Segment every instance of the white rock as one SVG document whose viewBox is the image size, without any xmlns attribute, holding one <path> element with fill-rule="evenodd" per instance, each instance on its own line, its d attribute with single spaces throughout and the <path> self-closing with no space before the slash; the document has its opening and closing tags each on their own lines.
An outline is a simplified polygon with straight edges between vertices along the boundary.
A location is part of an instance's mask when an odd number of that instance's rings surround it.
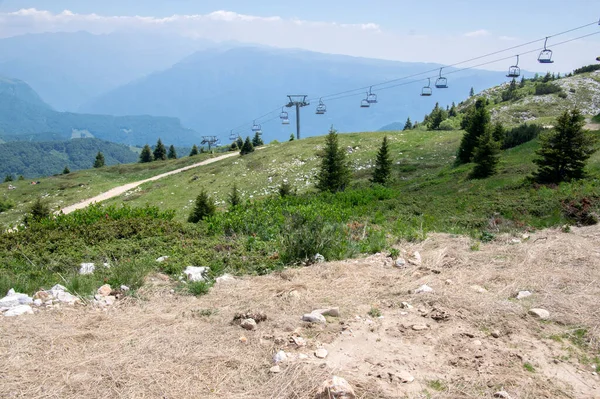
<svg viewBox="0 0 600 399">
<path fill-rule="evenodd" d="M 534 309 L 530 309 L 528 313 L 532 316 L 538 318 L 542 320 L 545 320 L 549 318 L 550 317 L 550 313 L 547 310 L 538 308 L 532 308 Z"/>
<path fill-rule="evenodd" d="M 114 296 L 106 296 L 105 298 L 104 296 L 104 301 L 107 306 L 112 306 L 116 301 L 116 297 Z"/>
<path fill-rule="evenodd" d="M 42 306 L 43 302 L 41 299 L 35 299 L 33 302 L 34 305 L 40 307 L 38 306 Z"/>
<path fill-rule="evenodd" d="M 60 292 L 66 292 L 67 290 L 67 288 L 59 284 L 54 285 L 49 291 L 51 295 L 56 296 L 57 293 Z"/>
<path fill-rule="evenodd" d="M 300 353 L 298 356 L 298 359 L 301 360 L 308 360 L 309 358 L 309 356 L 305 354 Z"/>
<path fill-rule="evenodd" d="M 158 258 L 157 257 L 156 262 L 161 263 L 169 259 L 169 256 L 162 256 Z"/>
<path fill-rule="evenodd" d="M 236 281 L 235 277 L 229 274 L 224 274 L 216 279 L 216 283 L 219 284 L 227 283 Z"/>
<path fill-rule="evenodd" d="M 433 288 L 432 288 L 427 285 L 422 285 L 422 286 L 415 290 L 416 295 L 417 294 L 422 293 L 431 293 L 434 291 Z"/>
<path fill-rule="evenodd" d="M 80 265 L 79 274 L 82 275 L 88 275 L 93 274 L 95 270 L 95 266 L 94 263 L 81 263 Z"/>
<path fill-rule="evenodd" d="M 15 292 L 15 289 L 10 289 L 7 294 L 4 298 L 0 299 L 0 308 L 12 308 L 16 307 L 20 305 L 25 305 L 30 304 L 34 301 L 32 298 L 25 294 Z"/>
<path fill-rule="evenodd" d="M 274 365 L 276 366 L 271 367 L 269 371 L 272 373 L 280 373 L 281 371 L 281 369 L 279 365 Z"/>
<path fill-rule="evenodd" d="M 9 317 L 19 316 L 25 314 L 33 314 L 33 309 L 28 305 L 19 305 L 14 307 L 13 307 L 8 310 L 4 312 L 4 316 Z"/>
<path fill-rule="evenodd" d="M 494 394 L 494 398 L 507 399 L 511 399 L 511 396 L 505 391 L 499 391 L 495 393 Z"/>
<path fill-rule="evenodd" d="M 347 381 L 343 378 L 337 376 L 333 376 L 332 378 L 324 382 L 319 390 L 318 399 L 355 399 L 356 397 L 355 393 L 353 389 Z"/>
<path fill-rule="evenodd" d="M 516 297 L 516 299 L 520 300 L 528 297 L 532 295 L 533 294 L 529 291 L 519 291 Z"/>
<path fill-rule="evenodd" d="M 56 296 L 55 297 L 56 301 L 53 302 L 59 302 L 69 304 L 73 304 L 80 301 L 81 300 L 77 297 L 67 292 L 63 291 L 58 291 Z"/>
<path fill-rule="evenodd" d="M 204 267 L 188 266 L 184 271 L 184 275 L 186 276 L 189 281 L 206 281 L 206 274 L 210 271 L 210 267 Z"/>
<path fill-rule="evenodd" d="M 287 356 L 285 352 L 280 350 L 274 355 L 273 359 L 275 363 L 279 363 L 284 362 L 287 360 Z"/>
<path fill-rule="evenodd" d="M 316 313 L 320 314 L 324 316 L 338 317 L 340 316 L 339 307 L 335 307 L 333 308 L 317 309 L 312 311 L 311 313 Z"/>
<path fill-rule="evenodd" d="M 426 325 L 420 324 L 416 324 L 412 326 L 412 329 L 416 331 L 423 331 L 428 329 L 428 326 Z"/>
<path fill-rule="evenodd" d="M 422 263 L 422 259 L 420 253 L 417 251 L 415 251 L 412 258 L 409 261 L 409 262 L 414 264 L 415 265 L 419 265 Z"/>
<path fill-rule="evenodd" d="M 129 287 L 125 285 L 121 285 L 120 288 L 121 291 L 126 292 L 130 291 L 130 288 Z"/>
<path fill-rule="evenodd" d="M 414 307 L 411 305 L 407 302 L 402 302 L 401 305 L 403 309 L 411 309 Z"/>
<path fill-rule="evenodd" d="M 514 238 L 509 242 L 514 245 L 519 244 L 523 243 L 522 242 L 520 239 Z"/>
<path fill-rule="evenodd" d="M 485 293 L 488 291 L 485 288 L 478 285 L 473 285 L 469 287 L 471 288 L 470 289 L 476 292 L 481 293 Z"/>
<path fill-rule="evenodd" d="M 317 263 L 324 263 L 325 261 L 325 259 L 323 255 L 317 253 L 314 257 L 314 262 Z"/>
<path fill-rule="evenodd" d="M 324 316 L 322 314 L 316 313 L 311 313 L 303 315 L 302 320 L 303 321 L 313 323 L 317 323 L 326 324 L 326 320 Z"/>
<path fill-rule="evenodd" d="M 104 285 L 100 287 L 97 291 L 98 295 L 105 297 L 109 296 L 112 291 L 112 289 L 110 285 L 108 284 L 104 284 Z"/>
<path fill-rule="evenodd" d="M 240 325 L 241 325 L 241 327 L 247 330 L 254 330 L 257 328 L 257 324 L 255 320 L 250 318 L 242 321 Z"/>
<path fill-rule="evenodd" d="M 322 359 L 326 358 L 328 354 L 328 351 L 324 348 L 320 348 L 316 350 L 314 354 L 315 356 L 316 357 Z"/>
<path fill-rule="evenodd" d="M 394 266 L 400 268 L 404 268 L 406 266 L 406 262 L 405 259 L 401 258 L 399 258 L 395 260 Z"/>
<path fill-rule="evenodd" d="M 397 374 L 397 376 L 402 383 L 412 383 L 415 379 L 411 374 L 405 371 L 401 371 L 401 372 Z"/>
</svg>

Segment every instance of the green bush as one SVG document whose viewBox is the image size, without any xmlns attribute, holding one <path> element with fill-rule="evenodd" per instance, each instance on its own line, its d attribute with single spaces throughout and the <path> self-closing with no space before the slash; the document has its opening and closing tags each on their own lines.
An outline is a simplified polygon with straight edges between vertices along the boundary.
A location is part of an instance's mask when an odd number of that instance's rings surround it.
<svg viewBox="0 0 600 399">
<path fill-rule="evenodd" d="M 0 213 L 4 212 L 13 208 L 14 206 L 14 202 L 8 199 L 0 199 Z"/>
<path fill-rule="evenodd" d="M 553 83 L 537 83 L 535 86 L 535 95 L 544 95 L 556 93 L 561 93 L 563 89 L 559 86 Z"/>
<path fill-rule="evenodd" d="M 208 294 L 210 290 L 211 286 L 211 284 L 207 282 L 203 281 L 195 281 L 193 282 L 188 282 L 186 287 L 188 292 L 192 295 L 196 296 L 200 296 Z"/>
<path fill-rule="evenodd" d="M 574 70 L 574 72 L 573 72 L 575 75 L 584 73 L 593 72 L 599 70 L 600 70 L 600 64 L 590 64 L 592 65 L 585 66 Z"/>
<path fill-rule="evenodd" d="M 530 141 L 538 137 L 541 132 L 544 131 L 542 127 L 536 124 L 523 124 L 519 126 L 510 130 L 506 131 L 504 139 L 502 142 L 502 148 L 503 150 L 515 147 L 522 144 Z"/>
<path fill-rule="evenodd" d="M 213 200 L 210 197 L 204 190 L 198 196 L 196 200 L 194 209 L 193 209 L 188 218 L 188 222 L 193 223 L 197 223 L 202 220 L 208 217 L 213 215 L 216 211 L 216 207 Z"/>
</svg>

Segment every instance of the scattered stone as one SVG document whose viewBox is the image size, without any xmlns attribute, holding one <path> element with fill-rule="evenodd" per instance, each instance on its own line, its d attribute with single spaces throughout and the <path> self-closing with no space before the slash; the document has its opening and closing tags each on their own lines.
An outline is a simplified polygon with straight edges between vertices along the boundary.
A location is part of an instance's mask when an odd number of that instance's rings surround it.
<svg viewBox="0 0 600 399">
<path fill-rule="evenodd" d="M 432 288 L 427 285 L 422 285 L 422 286 L 415 290 L 416 295 L 417 294 L 422 293 L 431 293 L 434 291 L 433 288 Z"/>
<path fill-rule="evenodd" d="M 396 266 L 394 267 L 403 268 L 406 266 L 406 260 L 402 258 L 398 258 L 398 260 L 397 258 L 394 264 Z"/>
<path fill-rule="evenodd" d="M 499 391 L 494 394 L 494 398 L 509 399 L 511 399 L 511 396 L 505 391 Z"/>
<path fill-rule="evenodd" d="M 415 251 L 412 258 L 409 261 L 409 263 L 411 263 L 415 265 L 419 265 L 422 263 L 422 259 L 420 253 L 417 251 Z"/>
<path fill-rule="evenodd" d="M 448 321 L 451 317 L 451 315 L 447 312 L 443 310 L 438 309 L 434 309 L 430 315 L 431 318 L 436 321 L 441 322 Z"/>
<path fill-rule="evenodd" d="M 526 298 L 533 295 L 532 294 L 530 291 L 519 291 L 517 295 L 516 294 L 516 299 L 519 300 Z"/>
<path fill-rule="evenodd" d="M 447 279 L 446 281 L 445 279 L 445 284 L 448 285 L 452 285 L 454 284 L 452 280 L 451 279 Z"/>
<path fill-rule="evenodd" d="M 232 282 L 236 280 L 234 276 L 229 274 L 224 274 L 216 279 L 216 283 L 218 284 L 222 284 Z"/>
<path fill-rule="evenodd" d="M 162 256 L 158 258 L 157 257 L 156 262 L 161 263 L 169 259 L 169 256 Z"/>
<path fill-rule="evenodd" d="M 481 293 L 485 293 L 488 291 L 485 288 L 478 285 L 473 285 L 469 288 L 476 292 Z"/>
<path fill-rule="evenodd" d="M 283 351 L 279 351 L 274 355 L 273 359 L 276 364 L 279 363 L 284 362 L 287 360 L 287 356 L 285 352 Z"/>
<path fill-rule="evenodd" d="M 474 340 L 473 343 L 474 346 L 482 346 L 482 342 L 479 340 Z"/>
<path fill-rule="evenodd" d="M 244 336 L 241 336 L 239 339 L 240 343 L 244 343 L 243 344 L 247 343 L 248 339 Z"/>
<path fill-rule="evenodd" d="M 19 316 L 25 314 L 32 314 L 34 313 L 32 308 L 28 305 L 19 305 L 12 307 L 4 313 L 4 316 L 8 317 L 12 317 Z"/>
<path fill-rule="evenodd" d="M 97 290 L 98 295 L 99 295 L 102 297 L 107 297 L 111 294 L 112 290 L 111 286 L 107 284 L 106 284 L 102 286 Z"/>
<path fill-rule="evenodd" d="M 4 298 L 0 299 L 0 308 L 13 308 L 22 305 L 27 305 L 33 303 L 33 298 L 32 298 L 25 294 L 15 292 L 15 289 L 10 289 L 7 294 Z"/>
<path fill-rule="evenodd" d="M 423 331 L 428 329 L 429 327 L 426 325 L 420 324 L 416 324 L 412 326 L 412 329 L 415 331 Z"/>
<path fill-rule="evenodd" d="M 501 332 L 498 330 L 494 330 L 493 332 L 492 330 L 491 336 L 495 338 L 499 338 L 501 336 Z"/>
<path fill-rule="evenodd" d="M 33 297 L 35 299 L 39 299 L 43 301 L 46 301 L 50 295 L 47 291 L 39 291 L 35 293 Z"/>
<path fill-rule="evenodd" d="M 528 313 L 532 316 L 539 319 L 544 320 L 548 319 L 550 317 L 550 313 L 547 310 L 538 308 L 532 308 L 534 309 L 530 309 Z"/>
<path fill-rule="evenodd" d="M 530 237 L 531 236 L 527 234 L 523 234 L 521 238 L 523 239 L 521 240 L 528 240 Z"/>
<path fill-rule="evenodd" d="M 353 389 L 350 385 L 344 378 L 333 376 L 332 378 L 324 382 L 319 390 L 318 399 L 355 399 L 356 397 Z"/>
<path fill-rule="evenodd" d="M 291 340 L 297 347 L 298 348 L 306 346 L 306 340 L 302 337 L 297 337 L 293 336 L 292 338 L 291 336 Z"/>
<path fill-rule="evenodd" d="M 281 369 L 279 365 L 274 365 L 276 366 L 271 367 L 269 371 L 272 373 L 277 374 L 275 373 L 280 373 L 281 371 Z"/>
<path fill-rule="evenodd" d="M 317 309 L 310 313 L 316 313 L 320 314 L 324 316 L 338 317 L 340 316 L 339 307 L 333 307 L 335 308 Z"/>
<path fill-rule="evenodd" d="M 300 353 L 298 356 L 298 359 L 301 360 L 308 360 L 309 358 L 309 356 L 305 354 Z"/>
<path fill-rule="evenodd" d="M 510 244 L 514 245 L 519 244 L 523 243 L 522 242 L 520 239 L 514 238 L 510 241 Z"/>
<path fill-rule="evenodd" d="M 411 374 L 405 371 L 401 371 L 401 372 L 396 374 L 401 383 L 412 383 L 415 379 Z"/>
<path fill-rule="evenodd" d="M 308 322 L 311 323 L 317 323 L 326 324 L 326 320 L 324 316 L 322 314 L 316 313 L 310 313 L 302 316 L 302 321 Z"/>
<path fill-rule="evenodd" d="M 95 266 L 94 263 L 81 263 L 80 265 L 79 274 L 82 275 L 88 275 L 93 274 L 95 270 Z"/>
<path fill-rule="evenodd" d="M 234 321 L 239 320 L 252 319 L 257 323 L 263 322 L 263 321 L 267 320 L 267 316 L 265 313 L 261 312 L 247 312 L 245 313 L 236 313 L 234 316 Z"/>
<path fill-rule="evenodd" d="M 314 263 L 324 263 L 325 261 L 325 259 L 323 255 L 317 253 L 314 257 Z"/>
<path fill-rule="evenodd" d="M 35 299 L 33 302 L 34 305 L 38 307 L 43 305 L 43 301 L 40 299 Z"/>
<path fill-rule="evenodd" d="M 407 302 L 402 302 L 401 305 L 403 309 L 411 309 L 414 307 L 411 305 Z"/>
<path fill-rule="evenodd" d="M 111 295 L 104 297 L 104 301 L 107 306 L 113 306 L 116 301 L 116 297 L 114 296 L 109 296 Z"/>
<path fill-rule="evenodd" d="M 240 325 L 241 325 L 241 327 L 247 330 L 253 331 L 254 330 L 257 328 L 257 324 L 255 320 L 250 318 L 242 321 Z"/>
<path fill-rule="evenodd" d="M 316 355 L 314 356 L 320 359 L 323 359 L 327 357 L 328 353 L 328 351 L 324 348 L 320 348 L 316 350 L 314 354 Z"/>
<path fill-rule="evenodd" d="M 126 292 L 130 291 L 130 288 L 129 287 L 125 285 L 121 285 L 120 288 L 121 291 Z"/>
<path fill-rule="evenodd" d="M 194 281 L 192 282 L 201 281 L 205 281 L 207 280 L 206 276 L 210 269 L 209 267 L 204 267 L 188 266 L 184 271 L 185 276 L 187 277 L 188 281 Z"/>
</svg>

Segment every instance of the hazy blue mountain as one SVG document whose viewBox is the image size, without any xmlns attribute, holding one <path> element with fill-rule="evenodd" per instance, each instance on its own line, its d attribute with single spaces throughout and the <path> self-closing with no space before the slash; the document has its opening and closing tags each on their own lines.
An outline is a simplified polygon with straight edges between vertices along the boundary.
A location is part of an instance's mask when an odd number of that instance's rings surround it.
<svg viewBox="0 0 600 399">
<path fill-rule="evenodd" d="M 56 109 L 62 111 L 76 111 L 80 105 L 103 93 L 153 72 L 167 68 L 199 49 L 207 47 L 207 42 L 197 41 L 180 37 L 172 37 L 162 34 L 123 32 L 104 35 L 95 35 L 85 32 L 57 33 L 29 34 L 0 40 L 0 75 L 10 76 L 25 81 L 40 95 L 42 99 Z"/>
<path fill-rule="evenodd" d="M 87 112 L 121 115 L 128 114 L 143 114 L 179 117 L 183 124 L 206 134 L 217 134 L 226 142 L 230 129 L 244 123 L 251 123 L 254 118 L 286 103 L 286 94 L 307 94 L 311 97 L 340 92 L 437 68 L 435 64 L 407 63 L 323 54 L 299 50 L 242 47 L 225 49 L 210 49 L 197 52 L 170 68 L 130 83 L 101 96 L 81 108 Z M 476 70 L 448 75 L 450 89 L 434 90 L 434 96 L 427 98 L 419 95 L 426 80 L 379 92 L 379 103 L 368 109 L 359 109 L 361 95 L 327 102 L 328 110 L 326 115 L 318 116 L 314 114 L 317 100 L 303 110 L 302 124 L 304 136 L 324 134 L 332 124 L 340 131 L 375 130 L 388 123 L 405 120 L 409 116 L 413 120 L 421 120 L 425 114 L 430 112 L 437 101 L 444 105 L 464 100 L 473 86 L 476 91 L 493 86 L 506 80 L 504 73 Z M 287 140 L 295 125 L 283 126 L 277 120 L 262 125 L 265 139 Z M 252 134 L 248 125 L 240 134 Z"/>
<path fill-rule="evenodd" d="M 25 83 L 17 79 L 0 78 L 0 138 L 4 141 L 13 141 L 20 136 L 25 140 L 40 141 L 56 139 L 65 139 L 83 137 L 94 137 L 109 141 L 131 145 L 142 145 L 146 143 L 153 143 L 160 137 L 169 144 L 182 145 L 189 145 L 200 142 L 200 136 L 194 131 L 183 127 L 178 119 L 173 117 L 135 116 L 127 116 L 89 115 L 55 111 L 41 100 L 37 94 Z"/>
</svg>

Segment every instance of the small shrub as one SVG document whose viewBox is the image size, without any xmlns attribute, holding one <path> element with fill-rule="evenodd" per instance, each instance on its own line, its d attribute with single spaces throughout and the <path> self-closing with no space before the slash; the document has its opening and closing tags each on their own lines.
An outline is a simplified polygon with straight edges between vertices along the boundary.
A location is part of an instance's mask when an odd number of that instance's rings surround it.
<svg viewBox="0 0 600 399">
<path fill-rule="evenodd" d="M 14 207 L 14 203 L 11 200 L 7 199 L 0 199 L 0 213 L 4 212 L 13 208 Z"/>
<path fill-rule="evenodd" d="M 287 181 L 283 181 L 279 187 L 278 190 L 280 197 L 284 198 L 293 194 L 293 190 L 291 184 Z"/>
<path fill-rule="evenodd" d="M 369 310 L 368 315 L 374 318 L 378 318 L 378 317 L 382 316 L 382 313 L 380 309 L 376 307 L 371 307 L 370 312 Z"/>
<path fill-rule="evenodd" d="M 561 92 L 558 93 L 558 97 L 562 99 L 567 99 L 568 97 L 569 96 L 565 93 L 561 91 Z"/>
<path fill-rule="evenodd" d="M 589 198 L 583 198 L 579 200 L 561 201 L 563 213 L 566 217 L 581 226 L 588 226 L 597 224 L 599 222 L 598 215 L 594 210 L 594 201 Z"/>
<path fill-rule="evenodd" d="M 484 231 L 481 233 L 480 240 L 481 242 L 488 243 L 494 240 L 495 239 L 495 235 L 486 231 Z"/>
<path fill-rule="evenodd" d="M 29 210 L 29 212 L 25 215 L 24 222 L 26 225 L 30 225 L 33 223 L 38 223 L 45 219 L 49 218 L 51 214 L 50 208 L 48 204 L 39 197 L 32 205 Z"/>
<path fill-rule="evenodd" d="M 196 200 L 194 209 L 193 209 L 188 218 L 188 222 L 193 223 L 197 223 L 202 220 L 210 216 L 214 215 L 216 211 L 216 207 L 214 203 L 208 194 L 203 190 L 198 196 Z"/>
<path fill-rule="evenodd" d="M 534 366 L 527 362 L 526 361 L 523 365 L 523 368 L 527 371 L 533 373 L 535 373 L 535 369 Z"/>
<path fill-rule="evenodd" d="M 559 86 L 553 83 L 537 83 L 535 86 L 535 95 L 544 95 L 562 92 L 562 88 Z"/>
<path fill-rule="evenodd" d="M 400 252 L 399 250 L 395 248 L 391 248 L 390 251 L 389 257 L 393 258 L 394 259 L 398 258 L 400 254 Z"/>
<path fill-rule="evenodd" d="M 593 72 L 599 70 L 600 70 L 600 64 L 590 64 L 592 65 L 585 66 L 574 70 L 573 74 L 575 74 L 575 75 L 584 73 Z"/>
<path fill-rule="evenodd" d="M 204 281 L 197 281 L 193 282 L 189 282 L 186 287 L 188 292 L 192 295 L 197 296 L 202 296 L 208 294 L 210 290 L 211 286 L 211 284 Z"/>
</svg>

